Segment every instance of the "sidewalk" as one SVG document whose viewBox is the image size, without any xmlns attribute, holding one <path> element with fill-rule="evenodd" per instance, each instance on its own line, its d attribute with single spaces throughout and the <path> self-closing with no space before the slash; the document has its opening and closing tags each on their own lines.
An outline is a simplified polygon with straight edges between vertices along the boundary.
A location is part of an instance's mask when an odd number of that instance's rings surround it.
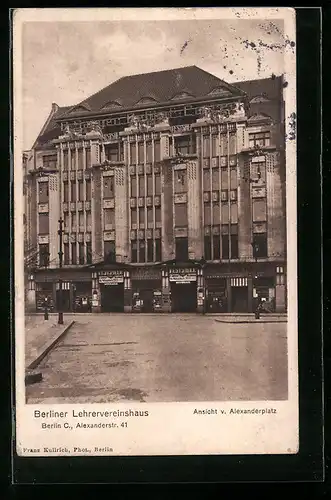
<svg viewBox="0 0 331 500">
<path fill-rule="evenodd" d="M 44 315 L 32 318 L 30 316 L 26 318 L 25 333 L 25 364 L 26 370 L 31 370 L 35 369 L 43 358 L 50 350 L 62 337 L 70 328 L 74 322 L 71 317 L 64 318 L 64 324 L 60 326 L 57 322 L 57 315 L 49 316 L 49 320 L 44 320 Z"/>
<path fill-rule="evenodd" d="M 260 319 L 256 319 L 254 314 L 233 313 L 231 314 L 207 314 L 208 317 L 217 316 L 214 321 L 222 323 L 287 323 L 288 319 L 287 318 L 287 314 L 283 313 L 264 313 L 260 314 Z"/>
</svg>

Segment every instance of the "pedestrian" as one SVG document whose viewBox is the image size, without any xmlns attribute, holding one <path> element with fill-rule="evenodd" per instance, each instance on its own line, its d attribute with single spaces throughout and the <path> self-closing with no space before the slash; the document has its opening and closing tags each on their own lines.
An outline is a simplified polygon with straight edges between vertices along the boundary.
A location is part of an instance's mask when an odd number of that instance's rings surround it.
<svg viewBox="0 0 331 500">
<path fill-rule="evenodd" d="M 48 297 L 46 296 L 44 300 L 44 320 L 48 320 L 49 319 L 48 310 Z"/>
<path fill-rule="evenodd" d="M 261 300 L 262 299 L 258 298 L 257 303 L 257 305 L 255 311 L 255 319 L 260 319 L 260 315 L 262 307 Z"/>
</svg>

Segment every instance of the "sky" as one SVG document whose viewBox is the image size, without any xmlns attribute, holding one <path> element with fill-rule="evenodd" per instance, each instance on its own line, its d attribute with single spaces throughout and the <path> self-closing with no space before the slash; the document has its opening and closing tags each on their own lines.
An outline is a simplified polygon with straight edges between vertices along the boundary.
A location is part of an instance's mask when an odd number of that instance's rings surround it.
<svg viewBox="0 0 331 500">
<path fill-rule="evenodd" d="M 283 20 L 215 19 L 211 20 L 143 21 L 24 22 L 22 34 L 23 148 L 30 150 L 51 110 L 52 101 L 61 106 L 74 105 L 123 76 L 186 66 L 195 65 L 230 83 L 282 74 L 284 70 L 284 47 L 287 47 L 283 32 Z"/>
</svg>

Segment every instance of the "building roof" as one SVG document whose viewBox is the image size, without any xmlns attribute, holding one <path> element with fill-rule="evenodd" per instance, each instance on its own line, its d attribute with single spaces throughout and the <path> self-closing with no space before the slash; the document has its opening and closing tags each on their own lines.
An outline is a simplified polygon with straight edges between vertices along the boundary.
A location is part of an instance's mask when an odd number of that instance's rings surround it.
<svg viewBox="0 0 331 500">
<path fill-rule="evenodd" d="M 243 95 L 242 91 L 234 86 L 227 83 L 215 76 L 195 66 L 189 66 L 180 68 L 135 75 L 127 76 L 121 78 L 71 108 L 67 115 L 101 111 L 103 109 L 126 109 L 130 109 L 148 104 L 154 104 L 180 100 L 190 100 L 217 94 L 226 97 Z"/>
<path fill-rule="evenodd" d="M 267 78 L 262 79 L 250 80 L 240 82 L 236 82 L 236 87 L 240 89 L 246 93 L 250 99 L 253 99 L 254 97 L 263 96 L 271 100 L 278 100 L 282 96 L 283 80 L 283 76 L 277 76 L 273 77 Z"/>
<path fill-rule="evenodd" d="M 51 112 L 46 121 L 40 133 L 37 138 L 36 142 L 34 143 L 33 148 L 37 146 L 41 146 L 49 141 L 58 137 L 61 131 L 60 127 L 56 120 L 65 114 L 73 106 L 67 106 L 59 107 L 57 104 L 53 103 Z"/>
</svg>

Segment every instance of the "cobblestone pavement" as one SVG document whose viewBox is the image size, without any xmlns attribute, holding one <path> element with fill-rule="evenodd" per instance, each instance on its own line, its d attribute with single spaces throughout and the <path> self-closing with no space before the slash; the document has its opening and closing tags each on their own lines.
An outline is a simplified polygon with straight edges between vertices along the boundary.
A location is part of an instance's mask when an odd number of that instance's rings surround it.
<svg viewBox="0 0 331 500">
<path fill-rule="evenodd" d="M 97 403 L 131 401 L 146 402 L 251 400 L 279 400 L 287 398 L 287 323 L 221 324 L 212 317 L 199 315 L 145 315 L 97 314 L 76 316 L 74 325 L 65 337 L 42 362 L 39 367 L 43 374 L 43 381 L 27 387 L 27 403 Z"/>
</svg>

